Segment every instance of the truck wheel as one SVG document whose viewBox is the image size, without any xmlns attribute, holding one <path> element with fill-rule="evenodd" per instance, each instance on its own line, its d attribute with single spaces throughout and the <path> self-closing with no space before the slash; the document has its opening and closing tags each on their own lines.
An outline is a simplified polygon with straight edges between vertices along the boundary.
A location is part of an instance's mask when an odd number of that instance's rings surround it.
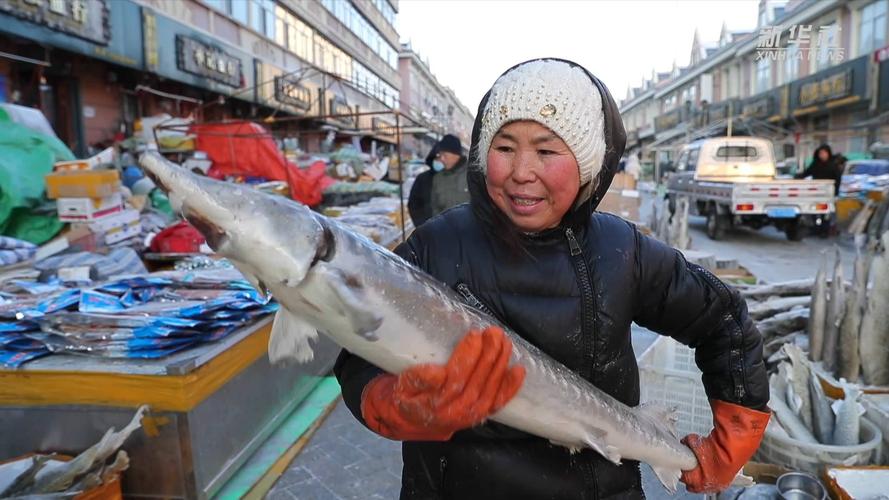
<svg viewBox="0 0 889 500">
<path fill-rule="evenodd" d="M 799 220 L 795 220 L 787 224 L 784 229 L 786 237 L 790 241 L 800 241 L 803 239 L 805 231 L 805 226 L 801 224 Z"/>
<path fill-rule="evenodd" d="M 724 238 L 729 225 L 729 221 L 727 215 L 715 213 L 715 210 L 711 210 L 707 215 L 706 226 L 706 233 L 711 240 L 720 240 Z"/>
</svg>

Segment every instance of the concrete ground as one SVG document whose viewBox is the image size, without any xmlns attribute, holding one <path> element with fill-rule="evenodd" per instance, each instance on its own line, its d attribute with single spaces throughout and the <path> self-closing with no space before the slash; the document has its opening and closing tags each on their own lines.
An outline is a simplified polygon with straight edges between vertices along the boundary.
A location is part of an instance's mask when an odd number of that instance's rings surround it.
<svg viewBox="0 0 889 500">
<path fill-rule="evenodd" d="M 306 447 L 276 484 L 267 497 L 273 500 L 350 499 L 397 499 L 399 492 L 401 465 L 399 444 L 379 437 L 362 427 L 340 402 Z M 763 281 L 774 282 L 814 276 L 823 252 L 831 252 L 836 243 L 839 249 L 849 277 L 855 249 L 850 241 L 809 237 L 800 242 L 788 242 L 783 234 L 771 227 L 756 231 L 742 228 L 730 231 L 723 241 L 712 241 L 706 235 L 704 218 L 690 217 L 691 248 L 711 252 L 721 257 L 735 258 Z M 643 469 L 643 485 L 648 498 L 657 500 L 671 498 L 689 499 L 705 497 L 682 492 L 672 496 L 667 493 L 646 465 Z M 654 333 L 633 329 L 634 346 L 638 355 L 655 339 Z"/>
</svg>

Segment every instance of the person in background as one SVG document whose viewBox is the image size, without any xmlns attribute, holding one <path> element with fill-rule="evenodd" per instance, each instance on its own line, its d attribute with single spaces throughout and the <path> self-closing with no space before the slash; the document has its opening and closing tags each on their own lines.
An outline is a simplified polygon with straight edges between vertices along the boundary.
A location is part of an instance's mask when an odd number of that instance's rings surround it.
<svg viewBox="0 0 889 500">
<path fill-rule="evenodd" d="M 811 164 L 802 172 L 797 174 L 795 178 L 800 179 L 807 178 L 833 180 L 835 185 L 835 195 L 839 195 L 839 191 L 842 175 L 842 171 L 837 163 L 837 159 L 833 154 L 829 145 L 823 144 L 815 150 Z"/>
<path fill-rule="evenodd" d="M 682 472 L 681 479 L 691 492 L 712 493 L 725 489 L 757 449 L 770 416 L 768 380 L 762 356 L 762 340 L 739 293 L 701 267 L 687 262 L 680 252 L 642 234 L 630 223 L 595 209 L 612 182 L 627 139 L 617 105 L 603 83 L 579 65 L 560 59 L 537 59 L 514 66 L 500 77 L 481 101 L 473 129 L 468 181 L 472 202 L 448 210 L 417 228 L 394 252 L 464 297 L 466 302 L 500 320 L 523 339 L 625 405 L 640 404 L 639 373 L 631 340 L 632 321 L 692 347 L 712 409 L 714 429 L 707 437 L 691 434 L 682 439 L 697 457 L 698 467 Z M 404 442 L 401 499 L 519 500 L 524 499 L 644 499 L 638 462 L 627 459 L 618 466 L 589 447 L 574 453 L 545 439 L 487 420 L 512 399 L 526 381 L 524 367 L 508 365 L 513 345 L 502 329 L 493 327 L 481 332 L 469 331 L 455 347 L 447 364 L 413 364 L 398 374 L 387 373 L 351 352 L 342 351 L 334 368 L 347 407 L 360 422 L 381 436 Z"/>
<path fill-rule="evenodd" d="M 452 207 L 469 201 L 469 192 L 466 173 L 466 159 L 462 152 L 462 146 L 458 137 L 447 134 L 433 147 L 426 159 L 425 163 L 430 166 L 430 170 L 417 176 L 410 193 L 408 204 L 409 212 L 414 225 L 418 227 L 434 216 Z"/>
</svg>

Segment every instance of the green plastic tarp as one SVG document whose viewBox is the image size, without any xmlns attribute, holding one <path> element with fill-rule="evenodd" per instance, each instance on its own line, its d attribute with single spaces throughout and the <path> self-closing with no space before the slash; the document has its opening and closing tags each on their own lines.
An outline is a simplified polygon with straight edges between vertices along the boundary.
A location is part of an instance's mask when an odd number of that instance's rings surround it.
<svg viewBox="0 0 889 500">
<path fill-rule="evenodd" d="M 19 124 L 4 120 L 0 116 L 0 234 L 25 240 L 37 244 L 42 244 L 57 234 L 63 226 L 54 211 L 48 210 L 45 198 L 45 176 L 51 172 L 55 162 L 74 160 L 74 155 L 59 139 L 42 134 Z"/>
</svg>

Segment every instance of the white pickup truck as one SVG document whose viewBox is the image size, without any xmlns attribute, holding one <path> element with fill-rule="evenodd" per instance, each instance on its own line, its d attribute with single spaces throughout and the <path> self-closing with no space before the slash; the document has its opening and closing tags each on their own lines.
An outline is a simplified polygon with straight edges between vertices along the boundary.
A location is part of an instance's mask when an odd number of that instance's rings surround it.
<svg viewBox="0 0 889 500">
<path fill-rule="evenodd" d="M 677 160 L 675 171 L 671 173 L 667 182 L 667 196 L 670 209 L 674 211 L 676 199 L 681 196 L 689 197 L 691 211 L 707 217 L 707 235 L 718 241 L 732 225 L 745 225 L 756 229 L 771 224 L 784 231 L 789 240 L 798 241 L 802 239 L 808 226 L 826 224 L 834 210 L 834 183 L 830 180 L 810 180 L 776 179 L 776 166 L 771 142 L 765 139 L 752 137 L 720 137 L 700 140 L 684 146 Z"/>
</svg>

